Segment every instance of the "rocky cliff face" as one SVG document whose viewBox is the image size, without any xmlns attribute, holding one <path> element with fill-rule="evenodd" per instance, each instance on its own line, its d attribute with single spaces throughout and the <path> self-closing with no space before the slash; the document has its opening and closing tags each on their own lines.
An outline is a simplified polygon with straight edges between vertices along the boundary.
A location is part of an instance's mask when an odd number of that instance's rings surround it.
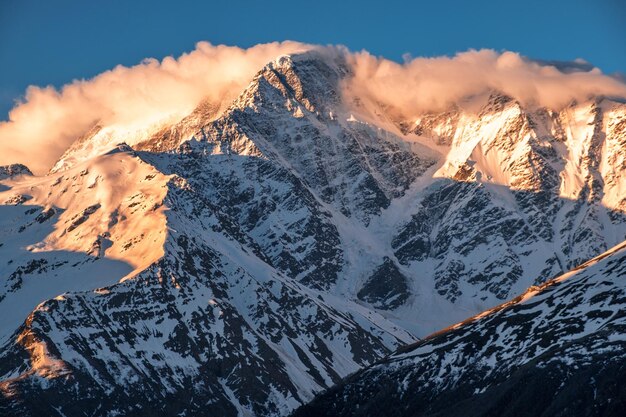
<svg viewBox="0 0 626 417">
<path fill-rule="evenodd" d="M 412 269 L 433 269 L 435 292 L 456 303 L 463 298 L 494 301 L 504 300 L 522 292 L 525 287 L 543 282 L 578 265 L 623 240 L 625 220 L 621 192 L 625 164 L 617 155 L 624 134 L 611 127 L 624 123 L 624 105 L 604 100 L 573 106 L 557 113 L 542 109 L 526 109 L 509 98 L 494 93 L 478 114 L 457 110 L 434 117 L 429 116 L 417 121 L 413 130 L 433 134 L 447 154 L 434 176 L 443 178 L 423 188 L 410 220 L 400 227 L 391 243 L 398 261 Z"/>
<path fill-rule="evenodd" d="M 6 415 L 76 414 L 85 410 L 97 414 L 159 414 L 284 415 L 350 374 L 381 359 L 400 346 L 507 300 L 603 252 L 626 238 L 625 193 L 626 106 L 605 99 L 575 104 L 559 112 L 527 108 L 496 92 L 469 110 L 458 107 L 412 120 L 391 121 L 381 108 L 372 115 L 343 94 L 342 81 L 351 76 L 349 66 L 339 58 L 312 52 L 278 58 L 264 67 L 231 105 L 223 110 L 204 103 L 179 122 L 133 134 L 133 147 L 123 144 L 124 132 L 100 125 L 76 140 L 46 177 L 32 177 L 11 169 L 0 179 L 0 272 L 4 278 L 0 292 L 0 391 L 0 409 Z"/>
</svg>

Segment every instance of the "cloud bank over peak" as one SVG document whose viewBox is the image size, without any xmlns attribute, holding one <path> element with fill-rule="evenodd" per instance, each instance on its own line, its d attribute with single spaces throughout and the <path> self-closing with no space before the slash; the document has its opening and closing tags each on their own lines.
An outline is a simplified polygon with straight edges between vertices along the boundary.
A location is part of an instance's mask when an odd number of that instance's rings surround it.
<svg viewBox="0 0 626 417">
<path fill-rule="evenodd" d="M 133 67 L 118 66 L 91 79 L 74 81 L 58 90 L 51 87 L 29 87 L 22 102 L 17 104 L 9 114 L 9 121 L 0 123 L 0 165 L 18 162 L 25 163 L 37 174 L 44 174 L 69 146 L 96 123 L 106 126 L 141 128 L 178 119 L 189 113 L 204 99 L 215 105 L 228 105 L 245 87 L 262 67 L 279 56 L 315 49 L 333 56 L 341 54 L 352 71 L 345 81 L 346 92 L 381 103 L 401 117 L 412 118 L 424 112 L 440 110 L 465 98 L 496 90 L 513 97 L 526 104 L 558 109 L 575 101 L 583 101 L 593 96 L 626 97 L 626 83 L 603 73 L 582 60 L 569 63 L 530 60 L 514 52 L 498 52 L 491 50 L 470 50 L 451 57 L 417 58 L 398 63 L 372 55 L 365 51 L 353 53 L 342 47 L 323 47 L 288 41 L 257 45 L 247 49 L 199 42 L 196 49 L 177 58 L 167 57 L 162 60 L 148 59 Z"/>
<path fill-rule="evenodd" d="M 250 82 L 255 73 L 267 63 L 279 55 L 299 52 L 311 48 L 303 44 L 288 41 L 257 45 L 247 49 L 199 42 L 194 50 L 177 58 L 167 57 L 162 60 L 148 59 L 137 65 L 130 67 L 118 66 L 89 80 L 77 80 L 64 86 L 58 91 L 52 87 L 29 87 L 22 102 L 17 104 L 9 114 L 9 121 L 0 123 L 0 165 L 18 162 L 26 163 L 35 173 L 44 174 L 72 143 L 95 124 L 139 127 L 181 118 L 192 111 L 203 99 L 215 104 L 228 103 Z"/>
<path fill-rule="evenodd" d="M 493 50 L 483 49 L 459 53 L 452 57 L 416 58 L 407 60 L 402 64 L 374 56 L 365 51 L 353 54 L 349 58 L 354 74 L 349 86 L 355 95 L 366 96 L 391 108 L 403 117 L 412 118 L 424 112 L 442 110 L 466 98 L 496 91 L 510 96 L 529 106 L 539 106 L 558 110 L 574 101 L 581 102 L 596 96 L 626 97 L 626 84 L 617 79 L 606 75 L 581 59 L 572 62 L 534 61 L 513 52 L 497 52 Z"/>
</svg>

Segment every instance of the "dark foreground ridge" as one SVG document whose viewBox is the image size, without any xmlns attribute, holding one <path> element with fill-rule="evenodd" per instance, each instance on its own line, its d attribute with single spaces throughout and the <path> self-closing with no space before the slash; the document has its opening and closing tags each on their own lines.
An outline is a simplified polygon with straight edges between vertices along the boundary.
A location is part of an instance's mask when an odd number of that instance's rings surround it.
<svg viewBox="0 0 626 417">
<path fill-rule="evenodd" d="M 294 413 L 293 417 L 348 416 L 352 417 L 379 416 L 467 416 L 472 417 L 503 416 L 623 416 L 626 412 L 626 251 L 626 244 L 623 244 L 563 276 L 531 290 L 521 297 L 406 348 L 373 366 L 349 377 Z"/>
</svg>

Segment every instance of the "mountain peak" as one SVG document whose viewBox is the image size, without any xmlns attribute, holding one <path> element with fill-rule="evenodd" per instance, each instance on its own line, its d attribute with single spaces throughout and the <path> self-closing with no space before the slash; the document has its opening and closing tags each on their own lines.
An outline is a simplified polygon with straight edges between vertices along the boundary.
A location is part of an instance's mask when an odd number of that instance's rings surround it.
<svg viewBox="0 0 626 417">
<path fill-rule="evenodd" d="M 21 175 L 27 175 L 31 176 L 33 175 L 29 168 L 22 164 L 17 163 L 9 165 L 0 166 L 0 180 L 11 178 Z"/>
</svg>

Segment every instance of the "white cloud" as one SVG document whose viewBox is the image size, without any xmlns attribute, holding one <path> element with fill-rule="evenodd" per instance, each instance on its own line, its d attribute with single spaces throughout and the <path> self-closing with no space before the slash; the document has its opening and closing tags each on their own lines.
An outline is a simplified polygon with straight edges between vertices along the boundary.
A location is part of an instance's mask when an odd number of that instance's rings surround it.
<svg viewBox="0 0 626 417">
<path fill-rule="evenodd" d="M 9 112 L 9 121 L 0 123 L 0 165 L 18 162 L 26 163 L 35 173 L 45 173 L 74 140 L 96 123 L 144 125 L 185 115 L 204 99 L 217 103 L 231 100 L 242 90 L 261 67 L 278 55 L 305 50 L 307 46 L 294 42 L 262 44 L 247 49 L 199 42 L 193 51 L 177 58 L 167 57 L 161 61 L 148 59 L 133 67 L 118 66 L 89 80 L 74 81 L 58 91 L 51 87 L 43 88 L 32 86 L 27 89 L 24 100 Z"/>
<path fill-rule="evenodd" d="M 529 60 L 514 52 L 499 53 L 492 50 L 472 50 L 457 54 L 453 57 L 415 58 L 406 57 L 403 64 L 375 57 L 366 52 L 350 54 L 349 59 L 355 74 L 349 85 L 354 94 L 368 97 L 388 106 L 404 117 L 413 117 L 422 112 L 440 110 L 462 99 L 495 90 L 513 97 L 529 106 L 543 106 L 554 109 L 559 109 L 575 100 L 582 101 L 594 96 L 626 97 L 626 84 L 612 77 L 605 75 L 582 60 L 571 63 L 542 62 Z"/>
<path fill-rule="evenodd" d="M 350 53 L 345 48 L 319 47 L 293 42 L 262 44 L 246 49 L 199 42 L 194 51 L 176 58 L 168 57 L 160 61 L 149 59 L 133 67 L 118 66 L 89 80 L 74 81 L 58 91 L 51 87 L 28 87 L 24 100 L 9 113 L 9 121 L 0 123 L 0 165 L 16 162 L 24 163 L 37 173 L 45 173 L 74 140 L 96 123 L 139 126 L 182 117 L 204 99 L 217 103 L 227 103 L 238 95 L 263 65 L 280 55 L 318 48 L 331 54 L 344 54 L 354 76 L 346 82 L 352 93 L 383 103 L 403 117 L 412 118 L 421 112 L 440 109 L 465 97 L 497 89 L 528 104 L 559 108 L 575 100 L 582 100 L 594 95 L 626 97 L 626 84 L 602 73 L 596 68 L 586 71 L 588 65 L 584 60 L 557 68 L 554 63 L 528 60 L 516 53 L 485 50 L 462 52 L 453 57 L 413 58 L 407 56 L 402 64 L 373 56 L 366 52 Z"/>
</svg>

